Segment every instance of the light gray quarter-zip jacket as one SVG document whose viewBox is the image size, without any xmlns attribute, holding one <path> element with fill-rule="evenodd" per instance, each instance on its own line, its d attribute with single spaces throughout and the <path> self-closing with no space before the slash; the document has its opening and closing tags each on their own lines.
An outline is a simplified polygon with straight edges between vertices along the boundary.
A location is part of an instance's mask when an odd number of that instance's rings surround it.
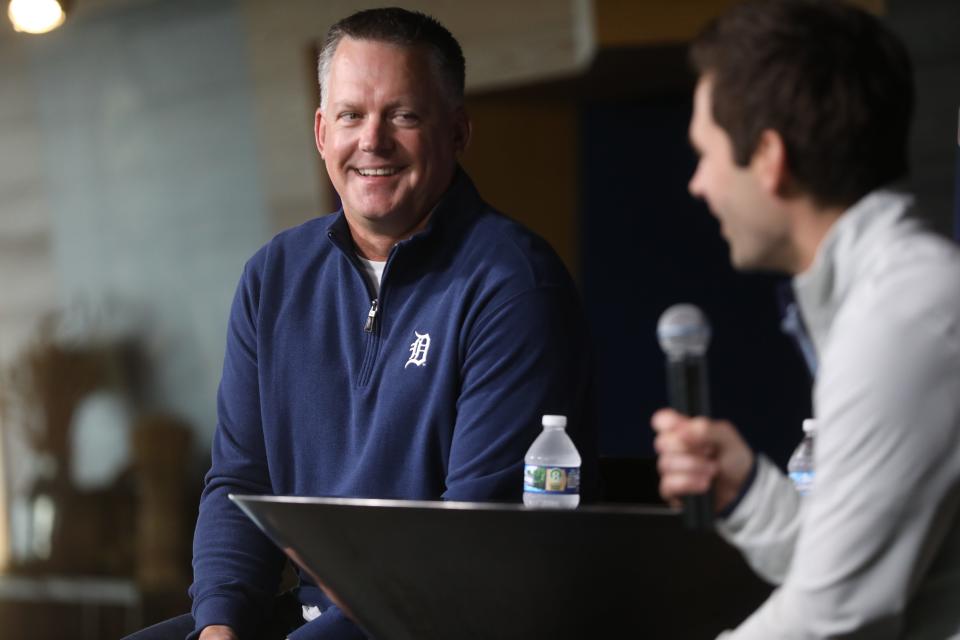
<svg viewBox="0 0 960 640">
<path fill-rule="evenodd" d="M 906 215 L 913 203 L 911 196 L 887 190 L 870 193 L 842 215 L 825 238 L 810 269 L 794 278 L 795 295 L 819 357 L 813 404 L 817 427 L 814 455 L 815 480 L 811 493 L 801 499 L 790 482 L 769 460 L 759 455 L 756 479 L 734 512 L 718 526 L 723 537 L 741 550 L 755 571 L 778 586 L 767 601 L 735 630 L 721 635 L 725 640 L 843 638 L 908 638 L 939 639 L 960 637 L 960 261 L 960 251 L 953 243 L 928 231 Z"/>
</svg>

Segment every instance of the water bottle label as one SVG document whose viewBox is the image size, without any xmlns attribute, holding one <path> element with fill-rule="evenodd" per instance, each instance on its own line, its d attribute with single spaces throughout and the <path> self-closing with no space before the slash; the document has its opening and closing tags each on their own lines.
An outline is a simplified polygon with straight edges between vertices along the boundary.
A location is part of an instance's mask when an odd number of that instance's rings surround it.
<svg viewBox="0 0 960 640">
<path fill-rule="evenodd" d="M 578 494 L 580 481 L 580 467 L 564 467 L 525 465 L 524 476 L 524 491 L 530 493 L 557 494 Z"/>
<path fill-rule="evenodd" d="M 788 474 L 794 484 L 796 489 L 801 496 L 805 496 L 809 493 L 813 483 L 814 475 L 813 471 L 793 471 Z"/>
</svg>

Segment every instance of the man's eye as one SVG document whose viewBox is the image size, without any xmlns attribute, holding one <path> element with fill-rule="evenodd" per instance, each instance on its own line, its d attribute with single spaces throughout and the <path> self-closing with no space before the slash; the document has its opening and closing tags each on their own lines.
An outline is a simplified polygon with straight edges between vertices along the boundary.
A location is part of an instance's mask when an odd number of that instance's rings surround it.
<svg viewBox="0 0 960 640">
<path fill-rule="evenodd" d="M 339 115 L 339 119 L 348 122 L 355 121 L 360 119 L 360 114 L 355 112 L 344 112 Z"/>
<path fill-rule="evenodd" d="M 399 123 L 404 124 L 415 124 L 419 122 L 419 117 L 415 113 L 409 112 L 398 112 L 394 115 L 394 119 Z"/>
</svg>

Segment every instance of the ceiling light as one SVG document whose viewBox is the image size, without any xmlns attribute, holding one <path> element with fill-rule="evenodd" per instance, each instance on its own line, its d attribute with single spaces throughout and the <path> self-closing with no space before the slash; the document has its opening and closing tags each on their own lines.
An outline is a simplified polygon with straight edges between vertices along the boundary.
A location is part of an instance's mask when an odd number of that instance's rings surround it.
<svg viewBox="0 0 960 640">
<path fill-rule="evenodd" d="M 8 16 L 15 30 L 26 33 L 37 34 L 47 33 L 63 24 L 66 16 L 64 2 L 55 0 L 10 0 L 8 8 Z"/>
</svg>

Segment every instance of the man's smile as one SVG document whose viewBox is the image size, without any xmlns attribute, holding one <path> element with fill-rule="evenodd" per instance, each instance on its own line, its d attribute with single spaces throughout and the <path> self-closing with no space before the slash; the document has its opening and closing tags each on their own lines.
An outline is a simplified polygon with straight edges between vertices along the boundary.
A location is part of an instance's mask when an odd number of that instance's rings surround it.
<svg viewBox="0 0 960 640">
<path fill-rule="evenodd" d="M 372 167 L 366 168 L 356 167 L 352 169 L 361 176 L 366 177 L 386 177 L 395 175 L 401 171 L 402 167 Z"/>
</svg>

